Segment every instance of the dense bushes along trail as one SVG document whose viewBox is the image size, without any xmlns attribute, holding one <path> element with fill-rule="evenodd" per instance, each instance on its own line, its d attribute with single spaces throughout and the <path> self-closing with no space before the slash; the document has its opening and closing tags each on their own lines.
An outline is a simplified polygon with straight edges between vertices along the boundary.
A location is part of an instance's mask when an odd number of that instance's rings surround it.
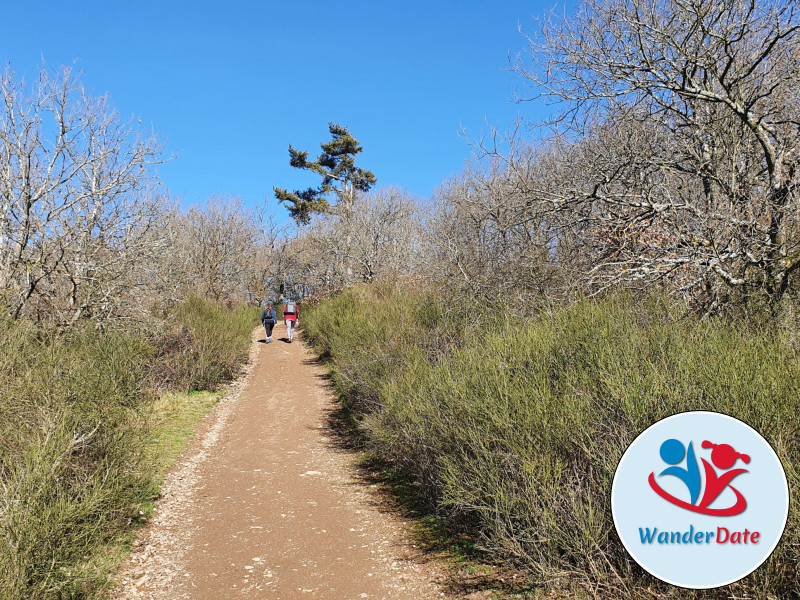
<svg viewBox="0 0 800 600">
<path fill-rule="evenodd" d="M 375 285 L 348 291 L 304 312 L 304 333 L 330 364 L 342 402 L 371 452 L 408 481 L 420 504 L 450 528 L 471 535 L 478 545 L 551 587 L 544 594 L 608 597 L 794 597 L 798 588 L 799 511 L 793 503 L 784 537 L 770 560 L 747 579 L 717 591 L 691 592 L 662 585 L 631 564 L 613 531 L 607 499 L 616 462 L 635 435 L 657 419 L 689 408 L 726 411 L 762 432 L 784 462 L 793 497 L 798 497 L 800 352 L 790 330 L 719 319 L 699 322 L 663 301 L 620 298 L 576 304 L 523 322 L 495 307 L 461 305 Z M 162 460 L 152 457 L 155 392 L 171 387 L 189 390 L 209 386 L 234 372 L 250 347 L 255 313 L 247 308 L 237 315 L 196 299 L 177 312 L 175 326 L 147 337 L 138 334 L 102 335 L 88 329 L 53 338 L 23 321 L 3 323 L 5 342 L 0 349 L 2 396 L 0 459 L 0 599 L 99 596 L 113 563 L 109 550 L 156 494 Z M 370 507 L 371 499 L 350 481 L 352 459 L 335 450 L 324 429 L 324 414 L 334 406 L 323 374 L 302 344 L 257 344 L 258 361 L 240 398 L 222 403 L 217 412 L 228 416 L 208 425 L 213 436 L 197 442 L 208 458 L 197 464 L 197 486 L 176 502 L 172 519 L 156 511 L 158 521 L 174 524 L 180 554 L 164 561 L 159 546 L 141 546 L 126 577 L 125 593 L 157 598 L 164 580 L 187 596 L 237 589 L 285 590 L 285 596 L 321 589 L 327 598 L 357 595 L 419 598 L 434 592 L 429 577 L 404 558 L 400 524 Z M 151 565 L 175 566 L 160 577 Z"/>
<path fill-rule="evenodd" d="M 227 309 L 198 298 L 192 298 L 152 318 L 147 327 L 129 325 L 123 330 L 100 331 L 88 323 L 61 334 L 31 322 L 0 317 L 0 567 L 0 599 L 5 600 L 31 600 L 47 598 L 90 598 L 102 595 L 122 543 L 146 515 L 158 490 L 163 472 L 192 423 L 187 417 L 199 399 L 184 392 L 212 389 L 235 374 L 246 357 L 257 312 L 250 308 Z"/>
<path fill-rule="evenodd" d="M 503 561 L 514 563 L 537 581 L 547 581 L 558 593 L 581 591 L 598 597 L 789 597 L 797 593 L 800 538 L 800 509 L 793 503 L 783 539 L 771 558 L 750 577 L 718 591 L 691 592 L 662 584 L 639 569 L 627 556 L 614 531 L 609 504 L 610 488 L 617 461 L 635 436 L 660 418 L 687 410 L 707 409 L 727 413 L 755 427 L 773 446 L 786 467 L 791 497 L 798 497 L 800 456 L 797 415 L 800 410 L 800 354 L 790 332 L 773 325 L 717 320 L 698 321 L 665 301 L 619 298 L 596 302 L 586 301 L 528 320 L 510 318 L 502 307 L 460 305 L 387 287 L 355 288 L 305 311 L 304 329 L 321 354 L 329 360 L 344 403 L 370 449 L 390 467 L 406 476 L 421 502 L 452 529 L 469 532 L 478 543 Z"/>
</svg>

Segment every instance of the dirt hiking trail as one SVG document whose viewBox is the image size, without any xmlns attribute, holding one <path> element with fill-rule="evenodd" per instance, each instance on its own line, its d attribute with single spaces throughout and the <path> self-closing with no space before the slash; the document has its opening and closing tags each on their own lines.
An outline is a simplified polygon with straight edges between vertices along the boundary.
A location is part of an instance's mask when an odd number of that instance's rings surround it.
<svg viewBox="0 0 800 600">
<path fill-rule="evenodd" d="M 247 372 L 206 418 L 191 447 L 168 476 L 151 525 L 136 542 L 133 553 L 116 578 L 119 586 L 113 597 L 119 600 L 148 599 L 278 599 L 317 598 L 343 600 L 367 598 L 420 600 L 442 597 L 432 568 L 409 539 L 407 525 L 400 516 L 380 509 L 381 499 L 377 489 L 356 479 L 355 455 L 339 448 L 327 421 L 337 406 L 324 371 L 297 335 L 293 343 L 287 343 L 283 324 L 277 325 L 270 344 L 263 343 L 263 329 L 256 333 Z"/>
</svg>

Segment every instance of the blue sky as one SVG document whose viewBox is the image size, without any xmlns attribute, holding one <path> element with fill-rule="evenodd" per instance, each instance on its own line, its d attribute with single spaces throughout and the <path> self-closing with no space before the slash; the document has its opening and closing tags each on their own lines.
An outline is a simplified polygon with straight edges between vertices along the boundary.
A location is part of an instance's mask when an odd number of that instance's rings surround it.
<svg viewBox="0 0 800 600">
<path fill-rule="evenodd" d="M 43 60 L 50 67 L 77 62 L 85 85 L 94 96 L 107 93 L 123 116 L 135 115 L 160 133 L 173 160 L 159 169 L 163 182 L 186 205 L 216 194 L 236 194 L 253 206 L 272 194 L 273 185 L 294 189 L 318 184 L 317 177 L 288 167 L 288 145 L 318 153 L 320 142 L 328 140 L 327 123 L 333 121 L 347 125 L 365 148 L 357 163 L 375 172 L 379 185 L 397 184 L 424 198 L 445 178 L 461 170 L 472 151 L 459 135 L 460 126 L 475 138 L 492 126 L 509 128 L 518 112 L 531 119 L 541 118 L 543 107 L 535 103 L 513 104 L 510 97 L 522 82 L 507 70 L 508 56 L 526 48 L 516 25 L 533 32 L 535 18 L 554 6 L 554 2 L 466 0 L 456 2 L 408 1 L 400 3 L 356 1 L 291 3 L 264 0 L 231 2 L 151 0 L 126 3 L 92 0 L 57 2 L 1 2 L 6 27 L 0 40 L 0 60 L 30 80 Z"/>
</svg>

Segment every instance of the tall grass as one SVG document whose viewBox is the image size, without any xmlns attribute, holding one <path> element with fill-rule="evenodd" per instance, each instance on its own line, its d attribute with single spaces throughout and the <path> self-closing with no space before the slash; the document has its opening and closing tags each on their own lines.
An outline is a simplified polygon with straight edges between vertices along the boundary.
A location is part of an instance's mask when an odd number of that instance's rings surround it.
<svg viewBox="0 0 800 600">
<path fill-rule="evenodd" d="M 199 297 L 190 297 L 174 311 L 174 327 L 155 341 L 163 352 L 156 366 L 167 369 L 166 380 L 169 388 L 192 391 L 213 389 L 219 382 L 231 378 L 248 356 L 252 332 L 258 321 L 259 312 L 251 307 L 244 305 L 228 309 Z"/>
<path fill-rule="evenodd" d="M 600 597 L 727 597 L 731 596 L 790 597 L 798 588 L 799 512 L 793 505 L 782 542 L 765 566 L 741 582 L 715 592 L 688 592 L 662 585 L 630 562 L 614 531 L 610 508 L 610 487 L 616 465 L 629 442 L 656 420 L 684 410 L 708 409 L 731 414 L 759 430 L 773 446 L 787 468 L 793 498 L 798 490 L 800 457 L 797 414 L 800 407 L 800 356 L 779 329 L 750 329 L 745 322 L 722 321 L 696 322 L 659 299 L 638 304 L 626 298 L 580 303 L 529 322 L 501 318 L 496 307 L 485 307 L 486 319 L 474 318 L 477 309 L 448 311 L 435 299 L 360 289 L 306 311 L 304 326 L 311 338 L 333 361 L 336 379 L 373 450 L 413 478 L 420 495 L 439 516 L 456 527 L 469 527 L 484 547 L 530 571 L 537 579 L 577 583 Z"/>
<path fill-rule="evenodd" d="M 3 345 L 0 352 L 0 498 L 0 598 L 48 598 L 88 596 L 102 577 L 103 566 L 95 562 L 95 552 L 137 516 L 137 503 L 147 486 L 147 468 L 141 461 L 140 450 L 144 442 L 143 411 L 147 398 L 140 387 L 152 348 L 134 335 L 102 336 L 88 329 L 63 338 L 48 339 L 27 323 L 3 321 Z"/>
<path fill-rule="evenodd" d="M 172 383 L 179 388 L 205 386 L 214 387 L 244 360 L 255 320 L 253 310 L 227 312 L 207 302 L 196 299 L 173 316 L 186 335 L 182 349 L 165 350 L 149 332 L 100 332 L 88 327 L 57 336 L 28 323 L 0 317 L 0 539 L 0 598 L 9 600 L 47 598 L 85 598 L 98 596 L 112 567 L 108 546 L 140 518 L 140 507 L 157 494 L 158 471 L 154 460 L 144 452 L 152 438 L 153 374 L 169 372 L 162 363 L 179 359 L 181 367 Z"/>
</svg>

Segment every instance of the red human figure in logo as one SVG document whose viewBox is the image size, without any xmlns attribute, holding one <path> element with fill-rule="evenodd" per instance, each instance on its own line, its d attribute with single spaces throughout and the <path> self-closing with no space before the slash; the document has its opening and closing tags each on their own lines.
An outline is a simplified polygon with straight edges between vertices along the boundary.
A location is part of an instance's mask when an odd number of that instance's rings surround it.
<svg viewBox="0 0 800 600">
<path fill-rule="evenodd" d="M 704 494 L 699 506 L 703 508 L 708 507 L 730 483 L 735 477 L 749 471 L 741 468 L 725 472 L 718 476 L 716 471 L 705 459 L 701 458 L 704 467 L 706 484 Z M 703 449 L 713 448 L 711 455 L 712 464 L 722 470 L 728 469 L 734 465 L 737 459 L 741 459 L 747 465 L 750 461 L 750 457 L 746 454 L 736 452 L 733 447 L 727 444 L 715 444 L 706 440 L 701 445 Z M 731 486 L 737 498 L 737 504 L 732 508 L 740 510 L 731 514 L 737 514 L 743 511 L 746 506 L 746 501 L 739 491 Z"/>
</svg>

